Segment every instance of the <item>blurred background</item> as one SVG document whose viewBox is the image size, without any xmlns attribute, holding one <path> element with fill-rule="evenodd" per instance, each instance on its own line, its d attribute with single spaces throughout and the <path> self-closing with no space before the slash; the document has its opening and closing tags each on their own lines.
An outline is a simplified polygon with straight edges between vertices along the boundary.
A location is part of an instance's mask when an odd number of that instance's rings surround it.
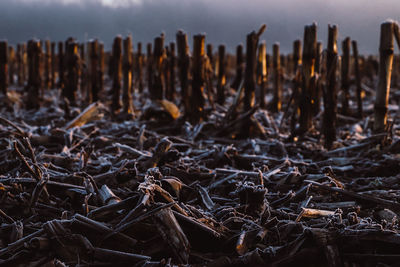
<svg viewBox="0 0 400 267">
<path fill-rule="evenodd" d="M 316 21 L 319 27 L 318 39 L 326 43 L 327 23 L 339 25 L 339 42 L 347 36 L 358 41 L 360 52 L 378 54 L 378 48 L 380 23 L 389 18 L 396 20 L 400 19 L 400 0 L 284 0 L 278 1 L 260 0 L 96 0 L 0 0 L 0 39 L 7 39 L 12 45 L 34 37 L 44 39 L 48 38 L 54 41 L 65 40 L 69 35 L 81 41 L 96 38 L 102 39 L 108 49 L 116 34 L 132 34 L 134 42 L 149 42 L 163 31 L 166 35 L 166 41 L 174 41 L 177 29 L 184 29 L 189 35 L 189 43 L 193 34 L 203 32 L 207 34 L 206 41 L 215 44 L 225 44 L 232 52 L 237 43 L 244 43 L 246 34 L 258 28 L 264 22 L 269 27 L 261 38 L 267 41 L 267 50 L 271 51 L 273 42 L 280 42 L 282 52 L 289 52 L 292 48 L 292 41 L 298 38 L 302 39 L 304 25 Z"/>
</svg>

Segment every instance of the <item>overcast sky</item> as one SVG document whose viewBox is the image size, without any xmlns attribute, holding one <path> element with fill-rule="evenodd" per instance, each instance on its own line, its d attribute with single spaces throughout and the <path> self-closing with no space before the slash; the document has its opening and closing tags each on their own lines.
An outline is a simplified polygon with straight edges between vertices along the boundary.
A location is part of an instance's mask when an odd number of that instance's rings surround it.
<svg viewBox="0 0 400 267">
<path fill-rule="evenodd" d="M 216 45 L 224 43 L 231 49 L 240 43 L 244 43 L 246 34 L 258 28 L 262 23 L 266 23 L 268 28 L 262 37 L 267 41 L 267 48 L 270 53 L 273 42 L 280 42 L 282 51 L 287 52 L 291 50 L 293 39 L 302 38 L 304 25 L 316 21 L 319 27 L 318 38 L 325 43 L 327 38 L 326 33 L 328 23 L 339 25 L 339 41 L 348 36 L 358 41 L 362 53 L 378 53 L 378 47 L 380 23 L 389 18 L 396 20 L 400 20 L 400 0 L 282 0 L 278 1 L 264 0 L 77 0 L 0 0 L 0 38 L 7 39 L 13 44 L 33 38 L 49 38 L 56 41 L 72 36 L 82 41 L 96 37 L 104 41 L 107 46 L 111 44 L 113 37 L 117 34 L 125 35 L 131 33 L 135 42 L 148 42 L 164 31 L 167 41 L 174 41 L 176 30 L 183 29 L 191 35 L 205 31 L 207 41 Z"/>
</svg>

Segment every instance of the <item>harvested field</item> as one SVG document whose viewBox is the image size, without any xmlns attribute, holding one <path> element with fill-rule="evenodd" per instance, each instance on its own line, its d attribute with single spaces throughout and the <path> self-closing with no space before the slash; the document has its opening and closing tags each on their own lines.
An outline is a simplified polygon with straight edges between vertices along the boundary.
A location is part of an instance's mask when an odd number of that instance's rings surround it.
<svg viewBox="0 0 400 267">
<path fill-rule="evenodd" d="M 357 42 L 347 37 L 341 45 L 337 43 L 338 27 L 330 24 L 327 45 L 317 42 L 316 23 L 305 26 L 304 39 L 294 41 L 292 54 L 281 54 L 278 43 L 268 46 L 259 39 L 269 31 L 265 25 L 245 36 L 246 46 L 239 46 L 234 56 L 223 46 L 207 45 L 205 34 L 193 35 L 193 47 L 189 47 L 187 34 L 178 30 L 175 43 L 167 44 L 162 34 L 146 45 L 134 42 L 131 36 L 114 38 L 111 51 L 104 51 L 104 45 L 97 39 L 81 44 L 72 38 L 60 43 L 35 40 L 13 47 L 5 41 L 0 42 L 0 136 L 0 266 L 333 266 L 398 266 L 400 235 L 398 213 L 400 209 L 400 152 L 399 93 L 400 57 L 392 53 L 400 40 L 399 25 L 388 20 L 381 25 L 380 56 L 358 55 Z"/>
</svg>

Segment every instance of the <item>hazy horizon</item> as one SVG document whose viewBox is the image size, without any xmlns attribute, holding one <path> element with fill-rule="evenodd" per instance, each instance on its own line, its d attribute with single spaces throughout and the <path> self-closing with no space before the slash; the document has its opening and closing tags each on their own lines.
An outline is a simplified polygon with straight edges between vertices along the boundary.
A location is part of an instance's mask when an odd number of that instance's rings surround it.
<svg viewBox="0 0 400 267">
<path fill-rule="evenodd" d="M 0 38 L 6 39 L 12 44 L 26 41 L 31 38 L 50 39 L 58 42 L 72 36 L 83 42 L 92 38 L 101 39 L 108 48 L 116 34 L 132 34 L 134 42 L 150 42 L 163 31 L 166 35 L 166 42 L 174 41 L 177 30 L 182 29 L 188 33 L 190 42 L 193 35 L 202 32 L 206 33 L 206 42 L 216 45 L 225 44 L 232 51 L 237 44 L 245 42 L 246 34 L 259 28 L 260 24 L 267 23 L 267 30 L 261 38 L 267 42 L 268 53 L 273 43 L 278 41 L 281 45 L 281 50 L 286 53 L 291 51 L 294 39 L 302 39 L 304 25 L 317 21 L 318 27 L 318 39 L 325 43 L 328 24 L 337 24 L 339 28 L 339 42 L 348 36 L 359 42 L 360 52 L 378 54 L 378 48 L 380 24 L 388 18 L 399 20 L 400 2 L 396 0 L 375 1 L 371 0 L 361 1 L 328 0 L 324 1 L 312 0 L 305 1 L 297 0 L 283 0 L 279 2 L 258 0 L 245 2 L 237 0 L 224 0 L 220 1 L 202 0 L 197 1 L 183 0 L 86 0 L 1 0 L 0 5 L 3 14 L 0 18 Z"/>
</svg>

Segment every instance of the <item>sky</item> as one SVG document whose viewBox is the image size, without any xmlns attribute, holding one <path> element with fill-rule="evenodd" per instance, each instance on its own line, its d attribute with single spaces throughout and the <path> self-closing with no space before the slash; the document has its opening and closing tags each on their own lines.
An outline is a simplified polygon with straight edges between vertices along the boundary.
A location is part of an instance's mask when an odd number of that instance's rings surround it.
<svg viewBox="0 0 400 267">
<path fill-rule="evenodd" d="M 387 19 L 400 20 L 400 0 L 281 0 L 277 1 L 267 0 L 0 0 L 0 39 L 7 39 L 12 45 L 33 38 L 48 39 L 56 41 L 64 40 L 71 36 L 81 41 L 97 38 L 102 40 L 108 48 L 117 34 L 132 35 L 134 42 L 152 42 L 155 37 L 164 31 L 167 42 L 174 41 L 177 30 L 182 29 L 188 33 L 190 42 L 194 34 L 206 33 L 206 42 L 213 43 L 215 47 L 224 43 L 232 52 L 238 43 L 245 43 L 246 34 L 259 28 L 262 23 L 267 24 L 267 29 L 261 38 L 267 42 L 267 51 L 271 52 L 272 44 L 278 41 L 281 45 L 281 51 L 288 53 L 292 48 L 292 42 L 296 39 L 302 39 L 304 26 L 315 21 L 318 25 L 318 39 L 326 44 L 328 24 L 338 24 L 340 41 L 348 36 L 358 41 L 360 52 L 378 54 L 378 48 L 380 24 Z"/>
</svg>

